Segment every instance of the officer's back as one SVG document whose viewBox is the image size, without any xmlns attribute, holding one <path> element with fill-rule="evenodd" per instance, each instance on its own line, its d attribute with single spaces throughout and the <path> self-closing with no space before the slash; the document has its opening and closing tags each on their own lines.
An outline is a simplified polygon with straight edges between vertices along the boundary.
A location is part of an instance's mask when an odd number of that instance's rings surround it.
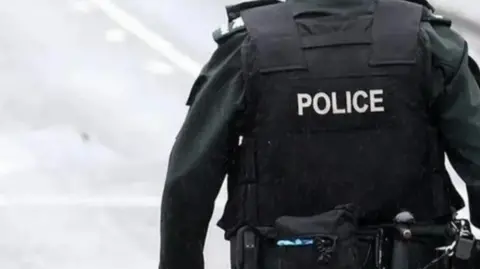
<svg viewBox="0 0 480 269">
<path fill-rule="evenodd" d="M 220 225 L 228 231 L 246 220 L 238 216 L 247 216 L 248 221 L 261 226 L 272 225 L 276 218 L 285 215 L 305 216 L 326 211 L 338 205 L 352 203 L 360 207 L 364 215 L 362 219 L 367 223 L 390 222 L 399 211 L 407 208 L 422 222 L 451 214 L 452 198 L 448 192 L 452 187 L 444 166 L 443 152 L 437 136 L 437 130 L 429 115 L 429 102 L 425 93 L 431 82 L 430 66 L 431 54 L 425 40 L 421 39 L 420 25 L 429 12 L 421 6 L 404 1 L 335 1 L 330 8 L 326 0 L 318 4 L 291 2 L 263 6 L 242 11 L 241 17 L 251 40 L 244 49 L 244 73 L 249 74 L 246 78 L 246 97 L 247 111 L 242 119 L 246 122 L 241 131 L 243 139 L 235 171 L 230 174 L 232 182 L 236 184 L 231 193 L 232 197 Z M 352 6 L 339 8 L 342 2 Z M 256 208 L 251 215 L 247 208 Z"/>
<path fill-rule="evenodd" d="M 478 187 L 479 167 L 471 164 L 480 159 L 480 149 L 459 157 L 459 153 L 477 143 L 480 127 L 471 117 L 480 118 L 480 105 L 466 100 L 478 95 L 478 86 L 470 69 L 477 66 L 468 56 L 464 40 L 449 29 L 450 21 L 434 16 L 426 7 L 400 0 L 292 0 L 285 3 L 273 1 L 255 1 L 227 8 L 230 24 L 217 30 L 213 36 L 220 46 L 195 83 L 187 103 L 192 107 L 173 150 L 164 195 L 162 217 L 162 264 L 167 268 L 201 267 L 204 237 L 213 204 L 224 176 L 228 174 L 229 199 L 219 224 L 235 247 L 237 232 L 241 226 L 270 227 L 282 216 L 309 216 L 328 211 L 340 205 L 353 204 L 360 208 L 360 221 L 365 225 L 389 222 L 402 210 L 411 211 L 418 222 L 446 221 L 465 204 L 453 187 L 445 167 L 444 151 L 451 152 L 452 163 L 467 180 L 474 223 L 479 223 L 478 208 L 472 207 L 480 196 Z M 471 135 L 465 135 L 457 131 L 459 126 Z M 450 88 L 462 89 L 453 93 Z"/>
</svg>

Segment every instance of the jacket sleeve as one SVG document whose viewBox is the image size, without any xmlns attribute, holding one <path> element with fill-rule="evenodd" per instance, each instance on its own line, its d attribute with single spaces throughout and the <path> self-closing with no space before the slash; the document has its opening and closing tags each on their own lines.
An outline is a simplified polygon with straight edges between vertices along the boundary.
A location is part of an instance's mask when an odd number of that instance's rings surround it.
<svg viewBox="0 0 480 269">
<path fill-rule="evenodd" d="M 469 57 L 468 62 L 469 68 L 466 75 L 469 86 L 468 87 L 473 91 L 472 95 L 471 102 L 475 108 L 474 115 L 471 120 L 474 121 L 476 132 L 472 132 L 470 137 L 477 142 L 477 148 L 471 150 L 474 151 L 471 155 L 475 155 L 474 161 L 467 162 L 472 167 L 463 169 L 471 172 L 466 172 L 470 176 L 466 179 L 469 200 L 471 220 L 476 227 L 480 227 L 480 155 L 478 144 L 480 144 L 480 103 L 480 70 L 473 58 Z"/>
<path fill-rule="evenodd" d="M 442 137 L 446 147 L 448 157 L 454 169 L 466 184 L 468 193 L 471 221 L 475 226 L 480 227 L 480 103 L 479 74 L 477 65 L 469 55 L 468 44 L 460 35 L 446 27 L 440 27 L 430 35 L 434 54 L 435 68 L 441 75 L 443 87 L 437 98 L 435 108 L 438 114 L 439 123 Z"/>
<path fill-rule="evenodd" d="M 190 108 L 182 127 L 178 134 L 170 155 L 166 180 L 163 192 L 161 211 L 160 269 L 204 269 L 203 250 L 209 223 L 213 213 L 215 201 L 225 177 L 230 150 L 237 145 L 238 141 L 232 124 L 243 97 L 243 83 L 241 71 L 241 57 L 240 48 L 245 36 L 239 34 L 230 38 L 219 46 L 195 82 L 187 102 Z"/>
</svg>

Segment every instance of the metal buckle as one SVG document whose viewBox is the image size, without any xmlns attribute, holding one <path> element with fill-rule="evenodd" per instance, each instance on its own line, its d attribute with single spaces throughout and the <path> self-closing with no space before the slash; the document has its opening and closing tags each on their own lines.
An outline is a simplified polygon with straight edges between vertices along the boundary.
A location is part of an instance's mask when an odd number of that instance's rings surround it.
<svg viewBox="0 0 480 269">
<path fill-rule="evenodd" d="M 328 236 L 323 235 L 319 236 L 316 236 L 314 239 L 316 249 L 318 254 L 317 261 L 319 263 L 323 265 L 324 265 L 328 264 L 331 260 L 332 259 L 332 255 L 335 250 L 337 242 L 337 238 L 333 236 Z"/>
</svg>

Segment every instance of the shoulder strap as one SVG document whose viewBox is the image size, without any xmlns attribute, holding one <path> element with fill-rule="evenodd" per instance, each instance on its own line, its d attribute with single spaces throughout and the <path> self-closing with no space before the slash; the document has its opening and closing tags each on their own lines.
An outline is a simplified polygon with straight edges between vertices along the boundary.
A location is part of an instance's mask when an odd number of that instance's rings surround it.
<svg viewBox="0 0 480 269">
<path fill-rule="evenodd" d="M 256 59 L 261 73 L 269 72 L 300 69 L 307 69 L 307 64 L 302 49 L 301 39 L 296 25 L 291 7 L 288 3 L 279 4 L 252 9 L 241 12 L 248 33 L 258 53 Z"/>
<path fill-rule="evenodd" d="M 420 5 L 401 0 L 379 0 L 374 14 L 374 18 L 372 30 L 373 38 L 373 53 L 370 62 L 371 66 L 399 64 L 414 64 L 416 61 L 416 51 L 418 43 L 418 34 L 420 30 L 420 26 L 424 11 L 424 7 Z"/>
</svg>

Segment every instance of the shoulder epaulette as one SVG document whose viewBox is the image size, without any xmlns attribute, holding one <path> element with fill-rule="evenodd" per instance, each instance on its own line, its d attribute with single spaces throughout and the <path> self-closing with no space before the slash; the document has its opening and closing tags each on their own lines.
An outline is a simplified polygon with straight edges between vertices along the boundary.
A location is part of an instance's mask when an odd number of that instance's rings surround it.
<svg viewBox="0 0 480 269">
<path fill-rule="evenodd" d="M 228 18 L 228 22 L 217 29 L 213 33 L 213 37 L 216 42 L 219 43 L 224 40 L 236 33 L 246 29 L 242 18 L 241 17 L 241 12 L 245 10 L 251 9 L 257 7 L 275 4 L 281 3 L 281 1 L 275 0 L 265 0 L 261 1 L 257 0 L 258 1 L 251 1 L 243 2 L 239 4 L 227 6 L 226 9 Z"/>
<path fill-rule="evenodd" d="M 243 19 L 240 17 L 227 24 L 222 25 L 222 26 L 213 32 L 213 39 L 218 43 L 222 42 L 222 40 L 225 40 L 236 33 L 246 29 L 244 23 Z"/>
<path fill-rule="evenodd" d="M 449 19 L 441 15 L 435 14 L 430 12 L 424 16 L 422 20 L 425 21 L 432 23 L 430 24 L 440 25 L 444 25 L 450 27 L 452 24 L 452 20 Z"/>
</svg>

